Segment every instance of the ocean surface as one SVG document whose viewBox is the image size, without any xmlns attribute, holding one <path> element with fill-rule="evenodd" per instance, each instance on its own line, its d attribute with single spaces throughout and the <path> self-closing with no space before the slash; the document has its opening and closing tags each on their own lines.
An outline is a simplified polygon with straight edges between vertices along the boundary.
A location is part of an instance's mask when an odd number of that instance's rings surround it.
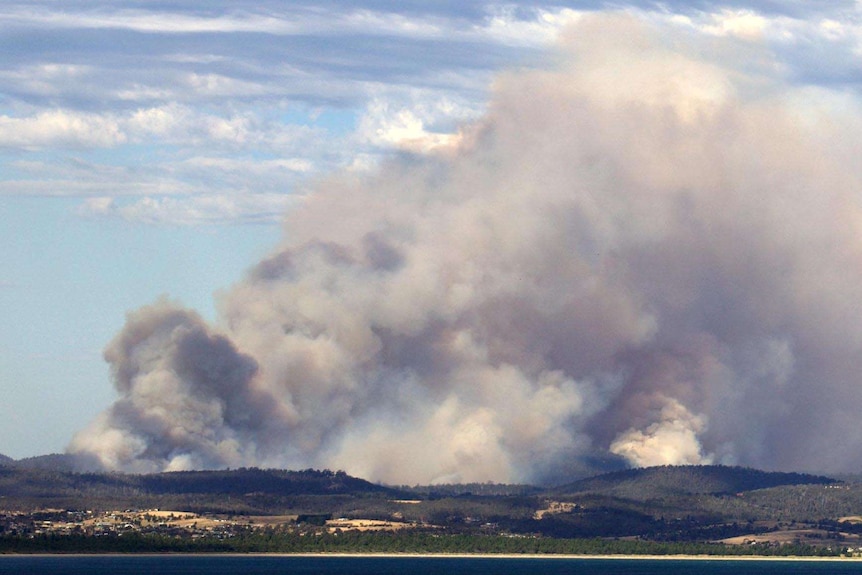
<svg viewBox="0 0 862 575">
<path fill-rule="evenodd" d="M 776 575 L 786 574 L 807 575 L 862 575 L 862 561 L 784 561 L 653 559 L 581 559 L 575 558 L 423 557 L 267 556 L 180 555 L 68 556 L 0 556 L 0 574 L 115 575 L 157 575 L 166 574 L 247 575 L 270 574 L 315 575 L 520 575 L 528 574 L 557 575 Z"/>
</svg>

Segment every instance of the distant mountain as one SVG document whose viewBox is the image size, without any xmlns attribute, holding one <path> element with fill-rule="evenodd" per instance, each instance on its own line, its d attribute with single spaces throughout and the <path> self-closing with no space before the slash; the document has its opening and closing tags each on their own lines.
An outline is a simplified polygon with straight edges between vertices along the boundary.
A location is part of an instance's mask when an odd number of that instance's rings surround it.
<svg viewBox="0 0 862 575">
<path fill-rule="evenodd" d="M 243 468 L 234 470 L 194 471 L 170 472 L 138 476 L 130 476 L 138 487 L 147 493 L 158 494 L 245 494 L 254 493 L 283 496 L 288 495 L 299 495 L 375 494 L 398 493 L 394 490 L 348 475 L 344 472 L 321 471 L 309 469 L 302 471 L 290 471 L 271 469 Z"/>
<path fill-rule="evenodd" d="M 4 497 L 4 504 L 10 509 L 45 508 L 90 509 L 159 508 L 175 508 L 179 506 L 190 510 L 215 512 L 270 513 L 299 508 L 311 513 L 319 510 L 322 501 L 326 501 L 325 508 L 333 508 L 333 501 L 347 501 L 357 499 L 404 499 L 405 493 L 350 476 L 343 472 L 308 470 L 300 471 L 248 468 L 228 470 L 172 472 L 142 475 L 98 472 L 73 472 L 49 467 L 52 460 L 64 464 L 67 460 L 54 458 L 38 458 L 39 466 L 33 466 L 34 461 L 28 461 L 29 467 L 16 464 L 0 467 L 0 492 Z"/>
<path fill-rule="evenodd" d="M 101 470 L 99 465 L 96 461 L 83 456 L 68 454 L 60 454 L 54 453 L 52 454 L 30 457 L 12 461 L 10 465 L 23 469 L 31 469 L 48 471 L 69 472 L 92 472 Z"/>
<path fill-rule="evenodd" d="M 553 489 L 551 493 L 568 495 L 583 494 L 595 494 L 639 501 L 671 496 L 707 494 L 712 495 L 724 495 L 774 487 L 812 484 L 827 485 L 841 482 L 829 477 L 797 473 L 769 472 L 748 468 L 710 465 L 706 466 L 667 466 L 633 469 L 610 473 L 582 480 Z"/>
<path fill-rule="evenodd" d="M 9 465 L 14 464 L 15 460 L 12 458 L 2 454 L 0 454 L 0 466 L 5 466 Z"/>
</svg>

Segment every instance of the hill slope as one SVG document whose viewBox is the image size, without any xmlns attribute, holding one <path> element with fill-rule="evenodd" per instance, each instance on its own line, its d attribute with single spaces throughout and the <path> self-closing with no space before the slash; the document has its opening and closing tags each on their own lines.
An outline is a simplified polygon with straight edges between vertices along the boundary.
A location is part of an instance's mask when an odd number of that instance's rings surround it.
<svg viewBox="0 0 862 575">
<path fill-rule="evenodd" d="M 194 471 L 170 472 L 138 476 L 134 476 L 133 482 L 147 493 L 162 494 L 222 494 L 226 495 L 256 493 L 265 493 L 271 495 L 292 495 L 379 494 L 394 493 L 394 490 L 348 475 L 342 471 L 337 472 L 312 470 L 290 471 L 271 469 L 244 468 L 236 470 Z"/>
<path fill-rule="evenodd" d="M 552 489 L 552 493 L 559 495 L 594 494 L 640 501 L 680 495 L 723 495 L 782 486 L 814 484 L 825 485 L 841 483 L 833 478 L 797 473 L 769 472 L 749 468 L 711 465 L 707 466 L 668 466 L 634 469 L 610 473 L 578 481 Z"/>
<path fill-rule="evenodd" d="M 375 497 L 385 498 L 400 498 L 403 493 L 339 472 L 310 470 L 294 471 L 255 468 L 230 470 L 173 472 L 143 475 L 112 473 L 78 473 L 40 468 L 13 466 L 0 466 L 0 492 L 8 509 L 60 508 L 95 509 L 115 509 L 143 507 L 171 507 L 180 505 L 196 510 L 274 513 L 287 507 L 309 507 L 309 499 L 326 500 Z"/>
</svg>

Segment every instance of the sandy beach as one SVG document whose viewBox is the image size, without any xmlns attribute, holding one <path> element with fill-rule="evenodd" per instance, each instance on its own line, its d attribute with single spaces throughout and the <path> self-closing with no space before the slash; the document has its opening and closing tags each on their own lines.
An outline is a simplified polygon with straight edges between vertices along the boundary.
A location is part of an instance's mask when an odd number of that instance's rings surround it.
<svg viewBox="0 0 862 575">
<path fill-rule="evenodd" d="M 862 562 L 862 557 L 834 557 L 790 556 L 785 557 L 773 556 L 700 555 L 639 555 L 619 554 L 597 555 L 557 554 L 475 554 L 455 553 L 451 554 L 431 553 L 426 554 L 418 553 L 395 554 L 391 553 L 303 553 L 291 554 L 271 553 L 249 554 L 249 555 L 297 557 L 354 557 L 358 558 L 367 557 L 392 558 L 470 558 L 491 559 L 495 558 L 510 559 L 559 559 L 612 560 L 699 560 L 714 561 L 718 560 L 729 561 L 821 561 Z"/>
</svg>

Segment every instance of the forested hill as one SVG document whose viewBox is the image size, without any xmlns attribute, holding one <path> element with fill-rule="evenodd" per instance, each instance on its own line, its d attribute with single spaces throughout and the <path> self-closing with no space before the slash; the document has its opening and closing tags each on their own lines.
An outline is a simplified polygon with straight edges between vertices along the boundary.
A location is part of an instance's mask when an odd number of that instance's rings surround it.
<svg viewBox="0 0 862 575">
<path fill-rule="evenodd" d="M 761 502 L 779 515 L 820 517 L 860 514 L 856 489 L 828 490 L 817 495 L 821 508 L 812 509 L 811 497 L 797 495 L 798 490 L 840 484 L 832 478 L 796 473 L 778 473 L 738 467 L 708 466 L 657 467 L 616 472 L 585 479 L 547 491 L 527 485 L 474 484 L 470 485 L 390 488 L 348 475 L 344 471 L 315 470 L 293 471 L 251 468 L 143 474 L 71 472 L 47 466 L 38 468 L 0 459 L 0 507 L 8 509 L 33 509 L 40 508 L 87 509 L 161 508 L 194 510 L 199 512 L 284 513 L 289 511 L 347 513 L 346 502 L 362 500 L 363 509 L 372 501 L 378 501 L 372 515 L 393 513 L 391 500 L 425 500 L 431 508 L 449 500 L 452 508 L 436 513 L 444 518 L 452 516 L 481 516 L 483 512 L 470 506 L 491 506 L 503 517 L 510 511 L 499 511 L 515 504 L 521 515 L 531 516 L 547 499 L 577 503 L 583 509 L 598 507 L 659 516 L 665 513 L 728 512 L 730 504 L 745 518 L 752 514 L 750 497 L 741 498 L 734 495 L 756 491 L 759 498 L 770 498 L 771 503 Z M 801 509 L 794 498 L 809 506 Z M 50 463 L 50 458 L 41 458 L 40 462 Z M 582 520 L 583 511 L 575 519 Z"/>
<path fill-rule="evenodd" d="M 262 493 L 284 495 L 388 494 L 395 491 L 349 475 L 342 471 L 337 472 L 312 470 L 292 471 L 269 469 L 245 468 L 234 470 L 168 472 L 157 474 L 137 476 L 136 481 L 142 489 L 150 493 L 161 494 L 173 493 L 228 494 Z"/>
<path fill-rule="evenodd" d="M 92 472 L 101 470 L 101 466 L 90 458 L 67 454 L 52 453 L 51 454 L 29 457 L 16 460 L 10 458 L 0 459 L 0 466 L 7 466 L 25 469 L 32 469 L 48 471 L 85 472 Z"/>
<path fill-rule="evenodd" d="M 132 492 L 151 495 L 174 494 L 223 494 L 227 495 L 257 493 L 280 496 L 291 495 L 384 494 L 397 492 L 392 489 L 351 476 L 342 471 L 314 470 L 291 471 L 275 469 L 243 468 L 231 470 L 207 470 L 168 472 L 149 474 L 131 474 L 91 471 L 87 463 L 67 454 L 52 454 L 16 460 L 0 453 L 0 483 L 5 495 L 17 496 L 48 495 L 95 493 L 107 495 Z"/>
<path fill-rule="evenodd" d="M 828 485 L 841 482 L 832 478 L 799 473 L 767 472 L 750 468 L 711 465 L 707 466 L 667 466 L 633 469 L 610 473 L 574 482 L 552 489 L 553 493 L 560 495 L 595 494 L 642 501 L 670 496 L 706 494 L 711 495 L 731 494 L 774 487 L 810 484 Z"/>
<path fill-rule="evenodd" d="M 230 470 L 170 472 L 140 475 L 115 473 L 81 473 L 21 467 L 17 465 L 0 465 L 0 495 L 3 505 L 10 509 L 44 508 L 109 509 L 132 507 L 166 507 L 179 505 L 192 506 L 195 510 L 251 512 L 273 512 L 295 504 L 295 497 L 356 497 L 399 498 L 405 496 L 402 492 L 350 476 L 340 471 L 318 470 L 290 471 L 270 469 L 245 468 Z"/>
</svg>

